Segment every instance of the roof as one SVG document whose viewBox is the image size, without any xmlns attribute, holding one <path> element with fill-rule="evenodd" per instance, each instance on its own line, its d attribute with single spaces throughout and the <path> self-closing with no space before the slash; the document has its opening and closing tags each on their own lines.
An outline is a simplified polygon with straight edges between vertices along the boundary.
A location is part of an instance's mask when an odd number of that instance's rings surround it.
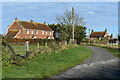
<svg viewBox="0 0 120 80">
<path fill-rule="evenodd" d="M 30 22 L 17 20 L 15 21 L 18 22 L 23 28 L 28 29 L 43 30 L 49 31 L 53 31 L 51 28 L 44 24 L 35 22 Z"/>
<path fill-rule="evenodd" d="M 90 37 L 105 37 L 103 36 L 107 33 L 105 32 L 92 32 L 90 35 Z"/>
<path fill-rule="evenodd" d="M 118 39 L 114 38 L 115 39 L 111 39 L 108 41 L 118 41 Z"/>
<path fill-rule="evenodd" d="M 16 30 L 12 31 L 8 31 L 8 33 L 4 36 L 7 37 L 14 37 L 19 31 L 20 30 Z"/>
</svg>

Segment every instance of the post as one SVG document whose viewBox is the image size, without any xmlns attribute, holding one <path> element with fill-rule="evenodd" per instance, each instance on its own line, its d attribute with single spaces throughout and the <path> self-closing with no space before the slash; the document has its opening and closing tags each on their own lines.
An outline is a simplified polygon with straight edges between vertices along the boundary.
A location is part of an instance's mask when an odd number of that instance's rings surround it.
<svg viewBox="0 0 120 80">
<path fill-rule="evenodd" d="M 45 47 L 47 47 L 47 42 L 45 42 Z"/>
<path fill-rule="evenodd" d="M 67 45 L 67 41 L 65 41 L 65 45 Z"/>
<path fill-rule="evenodd" d="M 29 47 L 29 43 L 30 42 L 26 41 L 26 57 L 28 57 Z"/>
<path fill-rule="evenodd" d="M 72 32 L 72 36 L 73 40 L 72 40 L 74 44 L 74 8 L 72 6 L 72 25 L 73 27 Z"/>
<path fill-rule="evenodd" d="M 39 49 L 40 45 L 38 42 L 38 47 Z"/>
<path fill-rule="evenodd" d="M 59 42 L 59 45 L 61 45 L 61 42 Z"/>
</svg>

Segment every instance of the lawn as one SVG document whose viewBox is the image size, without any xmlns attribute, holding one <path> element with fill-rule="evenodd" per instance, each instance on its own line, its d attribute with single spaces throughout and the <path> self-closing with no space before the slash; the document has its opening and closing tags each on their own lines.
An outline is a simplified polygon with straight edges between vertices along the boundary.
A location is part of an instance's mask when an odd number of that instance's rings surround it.
<svg viewBox="0 0 120 80">
<path fill-rule="evenodd" d="M 15 65 L 3 66 L 2 69 L 2 75 L 3 73 L 2 77 L 5 78 L 49 78 L 60 73 L 61 72 L 72 67 L 77 66 L 75 65 L 80 64 L 90 56 L 92 55 L 92 51 L 89 48 L 81 46 L 76 47 L 62 50 L 57 53 L 51 52 L 48 54 L 49 53 L 39 54 L 34 58 L 27 60 L 25 58 L 24 62 L 26 63 L 20 66 Z"/>
</svg>

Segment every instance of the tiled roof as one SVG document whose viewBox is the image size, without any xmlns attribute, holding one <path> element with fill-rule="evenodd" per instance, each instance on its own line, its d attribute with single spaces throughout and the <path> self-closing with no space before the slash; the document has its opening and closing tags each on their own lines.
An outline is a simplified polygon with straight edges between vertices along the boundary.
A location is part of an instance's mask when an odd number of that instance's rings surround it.
<svg viewBox="0 0 120 80">
<path fill-rule="evenodd" d="M 8 33 L 4 36 L 7 37 L 13 37 L 20 31 L 18 30 L 14 30 L 12 31 L 8 31 Z"/>
<path fill-rule="evenodd" d="M 24 21 L 16 20 L 23 28 L 28 29 L 43 30 L 49 31 L 53 31 L 51 28 L 46 25 L 41 23 L 31 22 Z"/>
<path fill-rule="evenodd" d="M 107 33 L 105 32 L 92 32 L 90 35 L 90 37 L 105 37 L 103 36 Z"/>
</svg>

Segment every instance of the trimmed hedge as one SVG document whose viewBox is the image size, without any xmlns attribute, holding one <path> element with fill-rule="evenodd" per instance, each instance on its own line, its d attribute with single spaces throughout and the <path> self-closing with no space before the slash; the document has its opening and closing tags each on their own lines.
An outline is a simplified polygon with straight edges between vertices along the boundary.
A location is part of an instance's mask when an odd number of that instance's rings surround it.
<svg viewBox="0 0 120 80">
<path fill-rule="evenodd" d="M 5 39 L 9 42 L 20 43 L 25 43 L 27 41 L 31 44 L 38 44 L 36 43 L 45 44 L 46 42 L 49 43 L 53 43 L 54 42 L 58 44 L 60 42 L 58 40 L 52 39 L 23 39 L 11 38 L 10 38 Z"/>
</svg>

